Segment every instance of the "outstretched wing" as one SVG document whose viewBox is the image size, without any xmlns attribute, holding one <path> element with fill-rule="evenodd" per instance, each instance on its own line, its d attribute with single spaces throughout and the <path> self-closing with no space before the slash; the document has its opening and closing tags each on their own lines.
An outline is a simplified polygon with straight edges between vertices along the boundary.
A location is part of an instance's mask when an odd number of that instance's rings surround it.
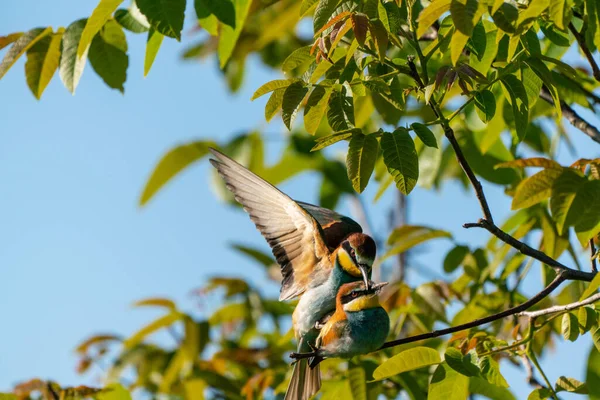
<svg viewBox="0 0 600 400">
<path fill-rule="evenodd" d="M 233 193 L 235 198 L 248 213 L 258 229 L 268 242 L 277 261 L 281 265 L 283 278 L 280 296 L 280 300 L 286 300 L 297 296 L 304 292 L 309 282 L 312 271 L 324 259 L 328 259 L 330 253 L 323 239 L 322 232 L 317 220 L 288 196 L 264 180 L 230 158 L 216 150 L 209 149 L 218 160 L 211 159 L 210 161 L 224 179 L 229 190 Z"/>
<path fill-rule="evenodd" d="M 337 248 L 346 237 L 352 233 L 362 233 L 363 231 L 360 225 L 350 218 L 342 215 L 334 211 L 304 202 L 295 201 L 304 209 L 314 218 L 315 218 L 321 227 L 323 232 L 323 237 L 326 244 L 330 250 Z"/>
</svg>

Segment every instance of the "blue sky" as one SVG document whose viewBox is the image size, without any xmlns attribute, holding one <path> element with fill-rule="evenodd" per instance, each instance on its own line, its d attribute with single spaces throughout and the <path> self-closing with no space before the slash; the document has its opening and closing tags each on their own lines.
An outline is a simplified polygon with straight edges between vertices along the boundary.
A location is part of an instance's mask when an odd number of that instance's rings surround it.
<svg viewBox="0 0 600 400">
<path fill-rule="evenodd" d="M 41 100 L 37 102 L 26 86 L 21 59 L 0 83 L 2 94 L 0 148 L 0 180 L 3 190 L 0 199 L 0 281 L 3 285 L 0 294 L 0 390 L 7 390 L 20 380 L 36 377 L 55 380 L 67 385 L 93 382 L 76 374 L 74 348 L 79 341 L 92 334 L 102 332 L 130 334 L 156 315 L 150 310 L 134 310 L 130 303 L 148 296 L 165 296 L 175 299 L 186 309 L 201 313 L 188 293 L 212 275 L 241 275 L 268 291 L 276 293 L 276 285 L 264 286 L 264 278 L 242 258 L 227 250 L 227 244 L 234 241 L 268 248 L 245 214 L 219 203 L 211 191 L 208 164 L 204 161 L 185 171 L 143 209 L 137 207 L 138 196 L 155 163 L 165 151 L 175 145 L 199 138 L 225 139 L 248 128 L 264 127 L 263 110 L 266 99 L 250 102 L 251 93 L 261 84 L 278 76 L 252 60 L 243 90 L 235 95 L 228 94 L 213 59 L 202 64 L 181 62 L 179 56 L 184 46 L 172 40 L 165 40 L 149 77 L 143 78 L 143 54 L 145 35 L 129 36 L 130 60 L 125 96 L 106 87 L 88 65 L 75 96 L 70 95 L 56 75 Z M 487 232 L 461 229 L 462 223 L 479 219 L 480 211 L 473 195 L 451 184 L 438 193 L 417 188 L 411 195 L 410 222 L 448 228 L 460 243 L 480 244 L 488 240 Z M 47 2 L 28 0 L 5 0 L 0 13 L 0 35 L 40 26 L 64 26 L 91 13 L 96 1 L 66 0 Z M 553 382 L 561 373 L 581 379 L 591 342 L 589 337 L 574 343 L 564 343 L 542 361 Z M 316 176 L 305 174 L 281 186 L 295 198 L 316 202 L 317 182 Z M 444 241 L 426 246 L 415 261 L 437 270 L 450 244 Z M 394 201 L 391 191 L 376 207 L 370 203 L 376 188 L 368 188 L 365 197 L 377 230 L 387 228 L 379 210 Z M 509 203 L 501 191 L 485 185 L 496 219 L 500 220 L 509 214 Z M 503 370 L 520 399 L 529 391 L 520 371 L 503 364 Z M 578 132 L 572 135 L 582 157 L 598 157 L 598 146 Z M 525 284 L 529 294 L 540 288 L 539 275 L 534 272 Z M 284 134 L 280 122 L 265 126 L 270 135 Z M 279 140 L 268 143 L 270 160 L 275 158 Z M 423 279 L 416 271 L 408 276 L 413 286 Z M 572 157 L 563 150 L 560 158 L 568 162 Z"/>
</svg>

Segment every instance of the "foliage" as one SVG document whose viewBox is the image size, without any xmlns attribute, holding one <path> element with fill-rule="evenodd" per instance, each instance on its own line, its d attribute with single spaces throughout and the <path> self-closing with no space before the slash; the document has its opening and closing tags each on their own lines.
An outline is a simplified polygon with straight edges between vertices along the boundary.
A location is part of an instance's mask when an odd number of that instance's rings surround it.
<svg viewBox="0 0 600 400">
<path fill-rule="evenodd" d="M 284 124 L 292 133 L 276 164 L 265 165 L 262 136 L 257 131 L 242 135 L 225 144 L 198 140 L 167 151 L 148 181 L 139 200 L 143 206 L 181 170 L 205 157 L 209 146 L 217 146 L 275 185 L 308 169 L 321 175 L 320 204 L 333 209 L 342 196 L 356 198 L 370 183 L 379 185 L 374 202 L 394 184 L 406 196 L 419 184 L 427 190 L 453 180 L 478 189 L 478 178 L 503 188 L 515 212 L 498 228 L 515 238 L 539 238 L 539 249 L 555 260 L 565 252 L 574 257 L 582 247 L 592 246 L 600 229 L 600 159 L 574 159 L 565 166 L 556 161 L 558 143 L 570 140 L 560 118 L 565 117 L 574 127 L 600 144 L 600 132 L 572 109 L 577 106 L 595 112 L 600 71 L 592 55 L 600 46 L 600 10 L 595 0 L 432 0 L 387 1 L 383 0 L 195 0 L 193 9 L 200 31 L 197 42 L 183 52 L 184 60 L 216 56 L 228 85 L 234 92 L 242 85 L 247 57 L 256 52 L 265 64 L 286 74 L 257 88 L 252 100 L 269 95 L 264 114 L 268 121 L 280 113 Z M 240 279 L 215 276 L 197 292 L 199 296 L 217 295 L 224 303 L 204 320 L 183 312 L 168 299 L 146 299 L 136 305 L 162 308 L 166 313 L 131 336 L 97 335 L 78 346 L 79 372 L 84 373 L 97 363 L 111 365 L 104 378 L 108 385 L 118 383 L 151 395 L 164 394 L 193 399 L 208 397 L 245 398 L 277 397 L 284 393 L 290 369 L 285 355 L 292 350 L 292 333 L 287 328 L 293 305 L 281 303 Z M 564 390 L 600 398 L 597 350 L 590 354 L 586 384 L 562 375 L 553 385 L 537 363 L 550 344 L 562 340 L 580 340 L 587 332 L 600 350 L 600 331 L 597 308 L 588 305 L 573 311 L 556 311 L 537 319 L 507 318 L 457 333 L 448 339 L 433 338 L 387 349 L 351 361 L 325 360 L 322 398 L 395 398 L 402 392 L 412 399 L 465 399 L 472 393 L 495 399 L 515 399 L 500 371 L 501 357 L 537 370 L 544 387 L 533 390 L 529 398 L 546 398 Z M 378 239 L 386 258 L 405 253 L 433 238 L 454 241 L 442 265 L 448 281 L 429 282 L 414 288 L 397 279 L 387 287 L 382 299 L 393 323 L 391 338 L 423 334 L 440 325 L 457 325 L 506 309 L 524 301 L 520 285 L 533 266 L 525 251 L 494 235 L 481 249 L 457 242 L 442 228 L 402 224 Z M 57 29 L 41 27 L 0 37 L 0 48 L 8 47 L 0 67 L 0 79 L 25 54 L 27 83 L 38 100 L 57 70 L 68 91 L 75 92 L 87 61 L 108 86 L 123 92 L 128 69 L 127 35 L 147 34 L 144 75 L 148 74 L 164 38 L 181 38 L 186 8 L 186 0 L 139 0 L 122 9 L 120 0 L 102 0 L 88 18 Z M 545 297 L 540 306 L 575 302 L 595 294 L 600 283 L 597 275 L 584 293 L 579 285 L 568 285 L 557 297 Z M 282 278 L 270 254 L 236 244 L 233 249 L 255 261 L 276 283 Z M 15 389 L 17 398 L 29 398 L 33 389 L 45 398 L 61 398 L 59 385 L 35 381 L 30 390 Z M 129 397 L 119 385 L 97 391 L 74 388 L 73 397 Z M 321 150 L 349 141 L 345 164 Z M 175 346 L 156 345 L 148 338 L 159 331 L 171 332 Z M 546 285 L 554 279 L 553 265 L 540 263 Z M 314 35 L 295 27 L 304 18 L 312 19 Z M 219 181 L 215 190 L 226 202 L 236 204 Z M 571 61 L 578 51 L 589 67 Z"/>
</svg>

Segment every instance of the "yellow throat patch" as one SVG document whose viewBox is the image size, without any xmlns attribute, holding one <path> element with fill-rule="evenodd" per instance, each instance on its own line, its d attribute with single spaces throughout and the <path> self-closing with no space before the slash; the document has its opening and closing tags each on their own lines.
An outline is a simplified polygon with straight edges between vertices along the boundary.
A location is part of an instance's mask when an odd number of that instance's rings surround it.
<svg viewBox="0 0 600 400">
<path fill-rule="evenodd" d="M 340 265 L 344 271 L 353 276 L 357 277 L 361 277 L 362 273 L 350 256 L 343 248 L 338 251 L 338 260 Z"/>
<path fill-rule="evenodd" d="M 380 307 L 378 295 L 375 294 L 367 296 L 363 296 L 344 305 L 344 310 L 346 311 L 355 312 L 362 311 L 367 309 Z"/>
</svg>

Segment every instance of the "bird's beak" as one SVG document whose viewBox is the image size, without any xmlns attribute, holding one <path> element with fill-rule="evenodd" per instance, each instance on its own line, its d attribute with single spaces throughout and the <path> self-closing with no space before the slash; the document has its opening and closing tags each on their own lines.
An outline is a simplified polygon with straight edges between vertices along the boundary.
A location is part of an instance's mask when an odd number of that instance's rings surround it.
<svg viewBox="0 0 600 400">
<path fill-rule="evenodd" d="M 360 270 L 364 280 L 366 290 L 369 290 L 370 288 L 370 283 L 368 275 L 368 270 L 369 266 L 366 264 L 358 264 L 358 266 Z"/>
<path fill-rule="evenodd" d="M 381 282 L 379 283 L 373 284 L 370 289 L 376 292 L 382 291 L 381 290 L 382 288 L 388 284 L 388 282 Z"/>
</svg>

